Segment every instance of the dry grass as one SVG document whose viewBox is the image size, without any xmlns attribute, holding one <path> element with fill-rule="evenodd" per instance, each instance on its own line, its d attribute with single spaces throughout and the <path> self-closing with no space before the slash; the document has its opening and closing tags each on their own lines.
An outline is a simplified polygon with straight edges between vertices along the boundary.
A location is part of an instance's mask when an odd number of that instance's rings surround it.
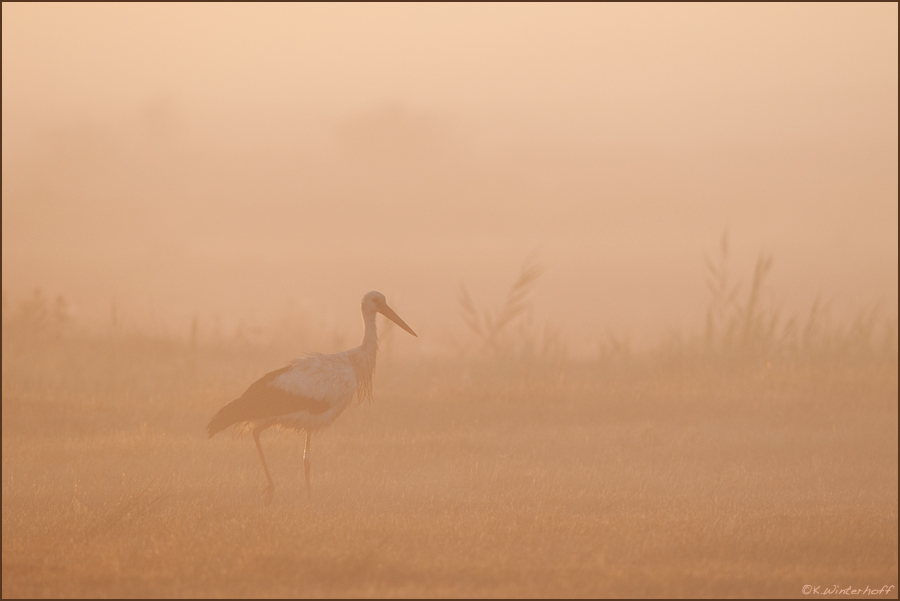
<svg viewBox="0 0 900 601">
<path fill-rule="evenodd" d="M 479 362 L 383 363 L 375 376 L 375 403 L 354 408 L 313 440 L 313 501 L 305 501 L 300 456 L 302 437 L 282 432 L 263 437 L 278 489 L 272 506 L 261 503 L 265 481 L 251 440 L 220 436 L 208 441 L 202 429 L 212 414 L 254 379 L 286 358 L 266 349 L 185 344 L 136 338 L 68 337 L 40 340 L 3 338 L 3 507 L 2 592 L 4 597 L 124 597 L 339 596 L 414 597 L 626 596 L 681 597 L 800 596 L 803 584 L 883 587 L 898 584 L 897 356 L 850 362 L 789 363 L 729 370 L 654 360 L 571 362 L 550 373 L 493 370 Z"/>
</svg>

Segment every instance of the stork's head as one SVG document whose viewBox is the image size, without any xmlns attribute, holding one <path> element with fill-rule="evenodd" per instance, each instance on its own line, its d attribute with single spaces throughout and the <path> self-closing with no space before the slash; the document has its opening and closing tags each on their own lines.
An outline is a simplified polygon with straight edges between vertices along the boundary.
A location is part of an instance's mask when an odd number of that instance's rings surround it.
<svg viewBox="0 0 900 601">
<path fill-rule="evenodd" d="M 382 314 L 409 333 L 417 337 L 414 331 L 387 305 L 385 297 L 382 293 L 375 291 L 371 291 L 364 296 L 361 302 L 361 306 L 363 314 L 378 312 Z"/>
</svg>

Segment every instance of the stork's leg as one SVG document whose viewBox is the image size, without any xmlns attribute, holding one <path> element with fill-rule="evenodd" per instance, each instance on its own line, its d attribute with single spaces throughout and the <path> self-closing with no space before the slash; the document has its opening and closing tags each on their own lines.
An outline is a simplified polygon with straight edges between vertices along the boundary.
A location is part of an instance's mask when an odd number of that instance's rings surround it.
<svg viewBox="0 0 900 601">
<path fill-rule="evenodd" d="M 308 430 L 306 433 L 306 440 L 303 455 L 304 468 L 306 485 L 308 501 L 311 501 L 310 482 L 310 459 L 309 452 L 310 446 L 311 434 Z"/>
<path fill-rule="evenodd" d="M 252 430 L 253 437 L 257 447 L 264 471 L 269 484 L 265 491 L 267 496 L 266 500 L 266 504 L 271 503 L 274 494 L 275 486 L 269 471 L 267 465 L 260 442 L 260 434 L 266 427 L 257 427 Z"/>
</svg>

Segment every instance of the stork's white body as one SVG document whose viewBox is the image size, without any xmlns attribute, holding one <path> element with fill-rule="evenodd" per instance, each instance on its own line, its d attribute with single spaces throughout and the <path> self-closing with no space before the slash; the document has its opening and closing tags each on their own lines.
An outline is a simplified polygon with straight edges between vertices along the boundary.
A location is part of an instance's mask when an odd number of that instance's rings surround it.
<svg viewBox="0 0 900 601">
<path fill-rule="evenodd" d="M 274 492 L 274 483 L 268 470 L 259 440 L 259 434 L 264 430 L 275 425 L 306 432 L 304 463 L 308 495 L 309 491 L 309 446 L 311 433 L 332 423 L 351 403 L 354 396 L 360 401 L 371 396 L 372 384 L 377 348 L 375 314 L 380 312 L 415 336 L 414 332 L 387 306 L 383 294 L 371 291 L 363 297 L 361 307 L 365 328 L 362 345 L 349 350 L 329 355 L 313 354 L 296 360 L 287 366 L 269 373 L 252 384 L 242 396 L 222 408 L 213 418 L 207 427 L 210 437 L 232 425 L 242 425 L 252 431 L 269 486 L 266 490 L 270 501 Z"/>
<path fill-rule="evenodd" d="M 321 402 L 328 408 L 318 414 L 314 410 L 306 409 L 273 417 L 254 420 L 255 425 L 279 425 L 290 429 L 315 431 L 330 424 L 351 404 L 354 395 L 358 393 L 357 379 L 351 358 L 351 350 L 329 355 L 315 354 L 295 360 L 287 370 L 272 379 L 269 386 L 282 390 L 292 395 Z"/>
</svg>

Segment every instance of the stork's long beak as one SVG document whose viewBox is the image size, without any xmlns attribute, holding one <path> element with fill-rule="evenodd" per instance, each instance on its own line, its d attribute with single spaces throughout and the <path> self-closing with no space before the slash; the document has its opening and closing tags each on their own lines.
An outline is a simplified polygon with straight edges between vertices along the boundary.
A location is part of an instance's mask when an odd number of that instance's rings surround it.
<svg viewBox="0 0 900 601">
<path fill-rule="evenodd" d="M 380 312 L 396 324 L 412 335 L 416 337 L 418 336 L 415 333 L 393 310 L 385 304 L 377 310 Z"/>
</svg>

